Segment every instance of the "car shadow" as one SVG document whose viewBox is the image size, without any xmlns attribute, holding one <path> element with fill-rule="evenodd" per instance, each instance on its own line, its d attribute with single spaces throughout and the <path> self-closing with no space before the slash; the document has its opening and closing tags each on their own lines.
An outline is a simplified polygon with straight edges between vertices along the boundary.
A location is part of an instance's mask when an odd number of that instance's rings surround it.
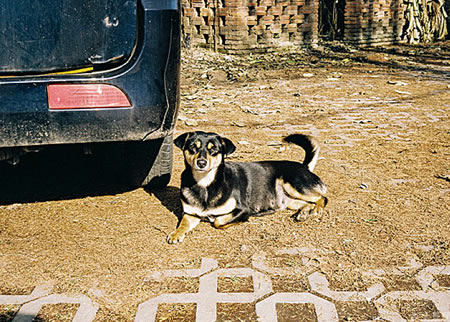
<svg viewBox="0 0 450 322">
<path fill-rule="evenodd" d="M 180 220 L 182 216 L 182 209 L 180 201 L 180 189 L 177 187 L 169 186 L 164 188 L 158 189 L 150 189 L 146 188 L 145 191 L 149 194 L 156 197 L 160 201 L 162 205 L 172 213 Z"/>
<path fill-rule="evenodd" d="M 16 203 L 28 203 L 81 198 L 89 196 L 94 196 L 114 194 L 132 190 L 134 188 L 126 186 L 116 178 L 117 174 L 107 172 L 91 155 L 83 155 L 82 151 L 72 147 L 61 147 L 59 148 L 49 148 L 38 153 L 31 153 L 24 156 L 18 165 L 13 166 L 5 162 L 0 162 L 0 205 L 6 205 Z"/>
<path fill-rule="evenodd" d="M 15 314 L 17 313 L 12 311 L 8 311 L 5 313 L 1 313 L 0 316 L 0 321 L 12 321 L 16 319 L 20 321 L 26 321 L 43 322 L 50 321 L 42 317 L 37 317 L 32 315 L 26 314 Z"/>
</svg>

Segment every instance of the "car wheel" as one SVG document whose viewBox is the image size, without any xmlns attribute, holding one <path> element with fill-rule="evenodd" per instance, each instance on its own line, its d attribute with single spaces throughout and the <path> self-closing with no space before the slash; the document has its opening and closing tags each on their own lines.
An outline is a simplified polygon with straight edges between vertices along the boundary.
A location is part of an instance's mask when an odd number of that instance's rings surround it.
<svg viewBox="0 0 450 322">
<path fill-rule="evenodd" d="M 154 142 L 153 146 L 155 158 L 151 166 L 148 171 L 144 171 L 141 176 L 138 176 L 137 179 L 136 184 L 140 186 L 144 186 L 150 188 L 161 188 L 167 186 L 169 182 L 171 177 L 173 158 L 173 139 L 172 135 L 170 135 L 161 140 L 160 139 L 161 143 Z M 147 143 L 146 141 L 141 143 Z"/>
<path fill-rule="evenodd" d="M 161 188 L 167 186 L 170 180 L 172 168 L 173 154 L 173 148 L 172 143 L 173 139 L 173 135 L 169 135 L 164 138 L 147 141 L 129 142 L 122 142 L 105 144 L 100 147 L 100 166 L 106 174 L 107 178 L 116 182 L 118 181 L 127 186 L 153 188 Z"/>
</svg>

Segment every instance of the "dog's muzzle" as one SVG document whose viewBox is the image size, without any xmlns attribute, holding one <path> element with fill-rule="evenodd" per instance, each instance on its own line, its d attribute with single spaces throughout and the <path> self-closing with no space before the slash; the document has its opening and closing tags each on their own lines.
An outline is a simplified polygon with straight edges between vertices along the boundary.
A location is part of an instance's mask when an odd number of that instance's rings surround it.
<svg viewBox="0 0 450 322">
<path fill-rule="evenodd" d="M 203 170 L 207 167 L 208 163 L 209 162 L 205 159 L 197 159 L 195 165 L 196 163 L 196 168 L 199 170 Z"/>
</svg>

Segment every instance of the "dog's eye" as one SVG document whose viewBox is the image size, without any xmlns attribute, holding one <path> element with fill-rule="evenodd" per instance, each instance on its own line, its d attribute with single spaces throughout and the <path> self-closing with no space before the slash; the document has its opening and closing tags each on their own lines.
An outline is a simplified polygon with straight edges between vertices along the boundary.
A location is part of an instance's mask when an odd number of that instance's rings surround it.
<svg viewBox="0 0 450 322">
<path fill-rule="evenodd" d="M 198 150 L 197 146 L 194 144 L 192 144 L 188 146 L 188 148 L 189 152 L 194 153 L 196 153 Z"/>
<path fill-rule="evenodd" d="M 211 143 L 209 143 L 207 147 L 208 150 L 211 155 L 214 155 L 218 153 L 219 151 L 215 145 Z"/>
<path fill-rule="evenodd" d="M 193 141 L 188 147 L 189 151 L 193 153 L 199 152 L 198 151 L 200 148 L 201 150 L 202 145 L 201 141 L 197 140 L 195 141 Z"/>
</svg>

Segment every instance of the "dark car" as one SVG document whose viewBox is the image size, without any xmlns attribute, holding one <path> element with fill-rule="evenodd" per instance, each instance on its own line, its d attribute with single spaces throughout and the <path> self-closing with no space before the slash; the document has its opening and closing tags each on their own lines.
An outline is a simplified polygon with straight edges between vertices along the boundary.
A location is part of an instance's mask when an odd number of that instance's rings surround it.
<svg viewBox="0 0 450 322">
<path fill-rule="evenodd" d="M 178 0 L 0 0 L 0 160 L 16 164 L 24 154 L 59 145 L 72 146 L 88 153 L 97 154 L 106 163 L 114 164 L 114 168 L 133 185 L 166 185 L 169 181 L 172 165 L 172 135 L 179 104 L 180 38 L 180 9 Z"/>
</svg>

